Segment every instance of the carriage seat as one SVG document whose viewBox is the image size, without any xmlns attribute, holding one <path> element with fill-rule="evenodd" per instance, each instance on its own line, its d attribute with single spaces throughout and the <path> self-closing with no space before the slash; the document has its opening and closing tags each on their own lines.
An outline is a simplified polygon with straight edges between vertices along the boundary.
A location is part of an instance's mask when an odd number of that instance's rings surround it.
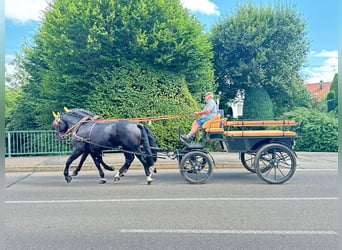
<svg viewBox="0 0 342 250">
<path fill-rule="evenodd" d="M 222 126 L 222 121 L 226 119 L 221 119 L 220 113 L 213 118 L 207 121 L 203 124 L 201 128 L 205 130 L 207 132 L 216 132 L 216 133 L 220 132 L 224 132 L 224 128 Z"/>
<path fill-rule="evenodd" d="M 296 137 L 296 132 L 291 131 L 275 130 L 241 130 L 239 131 L 226 131 L 223 133 L 227 136 L 231 136 L 232 137 L 236 136 L 241 137 L 246 136 L 259 137 L 257 136 L 264 137 L 268 137 L 273 136 L 271 137 L 280 136 L 285 136 Z"/>
<path fill-rule="evenodd" d="M 291 126 L 295 126 L 298 124 L 293 120 L 257 120 L 255 121 L 227 121 L 224 125 L 228 127 L 237 127 L 241 129 L 243 129 L 242 130 L 234 131 L 226 131 L 225 130 L 224 135 L 229 136 L 238 136 L 240 137 L 245 136 L 254 137 L 270 137 L 285 136 L 296 137 L 296 132 L 286 130 L 286 127 Z M 264 130 L 243 130 L 244 126 L 245 127 L 260 127 L 258 126 L 267 127 L 280 127 L 283 129 L 277 130 L 272 130 L 268 129 Z"/>
</svg>

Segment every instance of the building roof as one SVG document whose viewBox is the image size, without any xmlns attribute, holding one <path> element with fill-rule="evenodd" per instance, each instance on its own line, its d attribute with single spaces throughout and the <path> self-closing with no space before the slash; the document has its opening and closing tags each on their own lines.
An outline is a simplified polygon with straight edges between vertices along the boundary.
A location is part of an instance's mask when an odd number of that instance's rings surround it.
<svg viewBox="0 0 342 250">
<path fill-rule="evenodd" d="M 311 95 L 319 101 L 323 98 L 322 97 L 326 96 L 330 90 L 332 82 L 322 82 L 322 81 L 319 83 L 305 83 L 304 86 L 311 94 Z"/>
</svg>

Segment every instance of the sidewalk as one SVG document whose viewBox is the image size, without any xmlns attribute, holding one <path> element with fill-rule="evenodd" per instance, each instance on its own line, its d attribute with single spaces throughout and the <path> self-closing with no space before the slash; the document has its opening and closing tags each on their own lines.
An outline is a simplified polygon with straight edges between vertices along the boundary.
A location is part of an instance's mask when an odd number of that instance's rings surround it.
<svg viewBox="0 0 342 250">
<path fill-rule="evenodd" d="M 63 171 L 68 155 L 61 156 L 48 156 L 26 157 L 5 157 L 5 172 L 36 172 L 59 171 Z M 338 169 L 338 152 L 296 152 L 297 156 L 297 169 Z M 215 152 L 210 153 L 213 157 L 215 162 L 216 168 L 243 168 L 243 167 L 239 158 L 239 153 Z M 124 162 L 124 157 L 122 153 L 105 153 L 103 158 L 106 163 L 113 166 L 118 170 Z M 178 161 L 169 158 L 163 159 L 159 158 L 155 165 L 157 169 L 174 169 L 178 168 Z M 97 170 L 90 156 L 89 155 L 82 168 L 83 171 L 88 170 Z M 131 169 L 142 169 L 142 165 L 138 159 L 135 159 L 132 164 Z M 79 158 L 73 162 L 69 170 L 71 170 L 79 164 Z"/>
</svg>

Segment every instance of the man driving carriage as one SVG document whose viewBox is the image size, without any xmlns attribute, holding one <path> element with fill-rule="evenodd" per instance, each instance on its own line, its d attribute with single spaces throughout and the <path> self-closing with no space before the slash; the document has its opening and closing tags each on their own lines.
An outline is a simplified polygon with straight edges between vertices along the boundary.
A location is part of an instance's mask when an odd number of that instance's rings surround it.
<svg viewBox="0 0 342 250">
<path fill-rule="evenodd" d="M 214 96 L 212 92 L 207 92 L 204 96 L 204 97 L 206 104 L 204 108 L 201 112 L 195 112 L 194 115 L 197 116 L 201 116 L 201 118 L 197 120 L 196 120 L 192 123 L 192 127 L 189 133 L 185 135 L 181 135 L 181 138 L 187 142 L 189 142 L 194 139 L 197 132 L 200 127 L 207 121 L 213 118 L 217 115 L 218 108 L 216 103 L 213 99 Z"/>
</svg>

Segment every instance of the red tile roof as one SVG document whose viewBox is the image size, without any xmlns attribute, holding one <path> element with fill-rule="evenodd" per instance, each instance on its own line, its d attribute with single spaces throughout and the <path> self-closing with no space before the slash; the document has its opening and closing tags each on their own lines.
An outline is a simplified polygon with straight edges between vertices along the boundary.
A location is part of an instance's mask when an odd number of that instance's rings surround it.
<svg viewBox="0 0 342 250">
<path fill-rule="evenodd" d="M 330 89 L 332 82 L 322 82 L 318 83 L 308 83 L 304 84 L 304 87 L 310 92 L 313 97 L 317 99 L 317 101 L 320 101 L 322 97 L 326 96 L 330 90 Z"/>
</svg>

